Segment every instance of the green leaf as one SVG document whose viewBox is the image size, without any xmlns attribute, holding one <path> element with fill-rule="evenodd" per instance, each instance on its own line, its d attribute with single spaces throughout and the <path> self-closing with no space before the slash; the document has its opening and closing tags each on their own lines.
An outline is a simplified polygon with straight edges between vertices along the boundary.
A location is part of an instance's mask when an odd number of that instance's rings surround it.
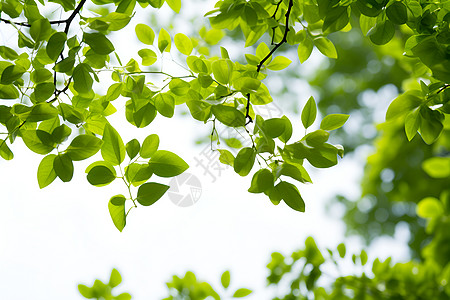
<svg viewBox="0 0 450 300">
<path fill-rule="evenodd" d="M 136 139 L 131 139 L 126 145 L 126 152 L 130 159 L 133 159 L 138 153 L 139 155 L 140 148 L 140 144 L 138 140 Z"/>
<path fill-rule="evenodd" d="M 275 178 L 278 178 L 283 175 L 286 176 L 290 177 L 298 181 L 303 183 L 308 182 L 312 183 L 311 179 L 305 168 L 301 165 L 300 164 L 288 163 L 287 164 L 286 162 L 281 165 L 277 166 L 274 170 Z"/>
<path fill-rule="evenodd" d="M 286 121 L 280 118 L 270 118 L 272 119 L 265 120 L 263 124 L 263 128 L 265 135 L 271 138 L 275 138 L 280 136 L 284 133 L 286 128 Z"/>
<path fill-rule="evenodd" d="M 40 189 L 41 189 L 49 185 L 55 180 L 57 176 L 55 171 L 53 167 L 54 161 L 57 156 L 58 155 L 51 154 L 46 156 L 45 156 L 41 161 L 38 168 L 37 175 L 38 182 Z"/>
<path fill-rule="evenodd" d="M 116 195 L 111 198 L 108 203 L 108 209 L 112 220 L 116 228 L 117 228 L 121 233 L 124 228 L 126 224 L 125 202 L 126 198 L 122 195 Z M 111 274 L 110 284 L 119 282 L 119 284 L 121 280 L 116 276 L 115 275 L 113 280 L 113 274 Z"/>
<path fill-rule="evenodd" d="M 6 46 L 0 46 L 0 56 L 3 58 L 7 60 L 16 60 L 19 56 L 16 51 L 11 48 L 10 48 Z"/>
<path fill-rule="evenodd" d="M 152 156 L 149 162 L 152 172 L 158 176 L 163 177 L 173 177 L 178 175 L 184 172 L 189 166 L 184 160 L 177 155 L 169 151 L 163 150 L 157 150 Z"/>
<path fill-rule="evenodd" d="M 433 197 L 428 197 L 423 199 L 418 203 L 418 204 L 416 208 L 417 215 L 423 218 L 434 218 L 438 217 L 442 215 L 444 211 L 442 203 L 437 199 Z"/>
<path fill-rule="evenodd" d="M 77 92 L 82 93 L 88 93 L 92 91 L 93 80 L 90 74 L 92 70 L 90 66 L 85 63 L 80 63 L 75 67 L 73 71 L 73 75 L 74 87 Z"/>
<path fill-rule="evenodd" d="M 365 250 L 362 250 L 360 255 L 361 265 L 363 266 L 367 263 L 368 257 L 368 256 Z"/>
<path fill-rule="evenodd" d="M 154 134 L 150 134 L 152 135 L 147 136 L 144 141 L 140 150 L 140 156 L 143 158 L 151 158 L 156 152 L 159 146 L 159 142 L 160 142 L 158 135 Z"/>
<path fill-rule="evenodd" d="M 174 38 L 174 42 L 176 47 L 182 54 L 186 55 L 190 55 L 193 49 L 193 45 L 192 42 L 189 37 L 181 33 L 177 33 Z"/>
<path fill-rule="evenodd" d="M 314 122 L 316 118 L 317 112 L 317 108 L 316 103 L 313 97 L 311 96 L 308 100 L 304 107 L 302 111 L 301 116 L 302 123 L 305 128 L 306 129 L 310 127 Z"/>
<path fill-rule="evenodd" d="M 267 68 L 274 71 L 282 70 L 286 68 L 290 65 L 292 61 L 289 59 L 285 57 L 281 56 L 277 56 L 268 64 Z"/>
<path fill-rule="evenodd" d="M 420 111 L 419 109 L 415 109 L 406 116 L 405 121 L 405 132 L 409 142 L 410 141 L 411 141 L 415 136 L 416 135 L 421 123 L 421 119 L 419 115 Z"/>
<path fill-rule="evenodd" d="M 221 282 L 222 286 L 226 289 L 229 287 L 230 283 L 230 273 L 228 270 L 224 272 L 221 277 Z"/>
<path fill-rule="evenodd" d="M 316 147 L 320 146 L 328 140 L 330 134 L 326 131 L 321 129 L 319 129 L 308 134 L 301 139 L 305 141 L 306 141 L 307 144 L 312 147 Z"/>
<path fill-rule="evenodd" d="M 6 138 L 5 140 L 0 139 L 0 155 L 3 159 L 8 160 L 14 159 L 13 158 L 14 156 L 12 152 L 8 146 L 6 142 Z"/>
<path fill-rule="evenodd" d="M 45 19 L 39 19 L 33 22 L 32 23 L 30 29 L 30 34 L 34 41 L 37 42 L 45 40 L 47 40 L 50 35 L 51 35 L 52 31 L 52 29 L 50 23 L 47 19 L 43 18 Z"/>
<path fill-rule="evenodd" d="M 83 41 L 87 43 L 91 48 L 92 50 L 98 54 L 105 55 L 106 55 L 114 51 L 115 49 L 113 45 L 109 39 L 107 39 L 105 35 L 100 33 L 84 33 L 83 36 Z"/>
<path fill-rule="evenodd" d="M 304 63 L 310 56 L 312 52 L 314 45 L 313 41 L 307 36 L 298 46 L 297 52 L 298 52 L 299 61 L 302 63 Z"/>
<path fill-rule="evenodd" d="M 66 154 L 58 154 L 54 159 L 53 164 L 53 168 L 56 173 L 57 176 L 64 182 L 68 182 L 72 179 L 74 170 L 74 167 L 72 161 L 68 155 Z"/>
<path fill-rule="evenodd" d="M 21 133 L 22 134 L 22 138 L 26 146 L 32 151 L 36 153 L 44 155 L 50 153 L 54 148 L 54 143 L 51 135 L 47 132 L 40 130 L 26 130 Z"/>
<path fill-rule="evenodd" d="M 446 178 L 450 176 L 450 158 L 448 157 L 433 157 L 426 160 L 422 163 L 422 167 L 425 172 L 430 176 L 434 178 Z"/>
<path fill-rule="evenodd" d="M 67 155 L 74 161 L 78 161 L 86 159 L 96 154 L 100 149 L 103 143 L 103 141 L 95 136 L 91 135 L 83 134 L 75 137 L 72 141 L 69 146 L 66 150 Z"/>
<path fill-rule="evenodd" d="M 439 112 L 435 110 L 434 111 L 427 107 L 422 107 L 420 110 L 420 129 L 419 131 L 423 139 L 426 143 L 430 145 L 434 143 L 438 138 L 443 130 L 443 126 L 442 122 L 444 121 L 444 115 Z"/>
<path fill-rule="evenodd" d="M 276 187 L 279 192 L 281 197 L 289 207 L 297 211 L 301 212 L 305 212 L 305 204 L 296 186 L 290 183 L 283 181 L 279 183 L 278 183 Z"/>
<path fill-rule="evenodd" d="M 146 182 L 152 175 L 152 171 L 151 167 L 147 164 L 144 164 L 132 163 L 126 167 L 125 170 L 125 177 L 129 183 L 133 184 L 133 186 L 138 186 Z"/>
<path fill-rule="evenodd" d="M 344 28 L 349 22 L 349 13 L 350 11 L 348 6 L 337 6 L 327 12 L 324 21 L 322 28 L 322 31 L 327 34 L 338 31 Z"/>
<path fill-rule="evenodd" d="M 267 169 L 261 169 L 255 173 L 252 179 L 251 185 L 249 189 L 248 188 L 248 192 L 253 193 L 261 193 L 266 191 L 269 189 L 273 188 L 274 182 L 274 178 L 272 172 L 271 172 Z"/>
<path fill-rule="evenodd" d="M 220 105 L 215 105 L 211 107 L 211 110 L 214 115 L 219 121 L 225 125 L 232 127 L 237 127 L 244 126 L 245 124 L 245 115 L 241 112 L 235 108 L 230 106 L 219 104 Z"/>
<path fill-rule="evenodd" d="M 309 162 L 316 168 L 328 168 L 337 164 L 337 157 L 339 150 L 335 147 L 329 144 L 323 144 L 322 146 L 310 149 L 310 150 L 306 157 Z"/>
<path fill-rule="evenodd" d="M 135 28 L 135 31 L 138 38 L 142 43 L 149 45 L 153 45 L 154 40 L 155 38 L 155 34 L 153 30 L 148 25 L 142 24 L 137 24 Z"/>
<path fill-rule="evenodd" d="M 57 109 L 50 104 L 43 102 L 45 103 L 40 103 L 33 106 L 27 118 L 28 123 L 29 122 L 37 122 L 41 121 L 55 118 L 59 113 Z"/>
<path fill-rule="evenodd" d="M 174 113 L 175 105 L 175 100 L 170 94 L 166 93 L 157 93 L 153 98 L 155 102 L 155 106 L 158 112 L 165 117 L 169 118 L 173 117 Z"/>
<path fill-rule="evenodd" d="M 261 81 L 257 79 L 249 77 L 240 77 L 233 80 L 233 84 L 235 88 L 244 94 L 251 93 L 257 93 L 261 85 Z"/>
<path fill-rule="evenodd" d="M 252 292 L 252 290 L 245 288 L 241 288 L 237 290 L 236 290 L 234 294 L 233 293 L 233 298 L 240 298 L 245 297 L 251 294 Z"/>
<path fill-rule="evenodd" d="M 136 200 L 142 205 L 145 206 L 149 206 L 153 204 L 162 197 L 169 188 L 169 186 L 163 184 L 151 182 L 152 183 L 146 183 L 142 185 L 139 187 Z"/>
<path fill-rule="evenodd" d="M 417 90 L 409 90 L 392 101 L 388 108 L 386 115 L 386 119 L 387 121 L 395 119 L 408 114 L 413 110 L 421 105 L 424 101 L 423 96 L 421 91 Z"/>
<path fill-rule="evenodd" d="M 405 5 L 401 2 L 400 1 L 396 1 L 389 6 L 387 7 L 386 12 L 387 17 L 395 24 L 401 25 L 402 24 L 406 23 L 408 19 L 407 14 L 407 9 Z"/>
<path fill-rule="evenodd" d="M 220 59 L 218 60 L 213 62 L 211 66 L 212 67 L 212 71 L 215 78 L 218 82 L 225 85 L 229 83 L 231 78 L 232 73 L 234 68 L 234 65 L 231 60 L 227 59 Z"/>
<path fill-rule="evenodd" d="M 111 273 L 109 283 L 108 285 L 113 288 L 117 286 L 122 282 L 122 278 L 119 272 L 114 268 L 113 269 Z M 116 202 L 115 200 L 114 202 Z"/>
<path fill-rule="evenodd" d="M 283 133 L 283 134 L 278 137 L 283 143 L 287 143 L 291 137 L 293 132 L 292 125 L 290 121 L 286 116 L 282 116 L 282 118 L 280 119 L 284 120 L 285 124 L 285 129 Z"/>
<path fill-rule="evenodd" d="M 346 247 L 344 243 L 340 243 L 337 247 L 338 253 L 339 251 L 339 256 L 342 258 L 344 258 L 346 253 Z"/>
<path fill-rule="evenodd" d="M 98 187 L 105 186 L 109 184 L 116 179 L 115 169 L 114 172 L 109 168 L 107 166 L 97 165 L 88 170 L 87 179 L 90 184 Z"/>
<path fill-rule="evenodd" d="M 107 123 L 104 128 L 103 136 L 102 141 L 103 139 L 103 144 L 101 148 L 101 152 L 103 159 L 110 162 L 114 165 L 120 165 L 123 161 L 125 157 L 125 147 L 121 137 L 115 129 L 108 123 Z"/>
<path fill-rule="evenodd" d="M 240 150 L 236 157 L 234 161 L 234 171 L 240 175 L 240 176 L 244 176 L 248 175 L 253 167 L 255 161 L 256 153 L 253 148 L 247 147 L 245 147 Z"/>
<path fill-rule="evenodd" d="M 0 84 L 0 99 L 17 99 L 19 96 L 20 95 L 18 90 L 11 84 L 12 85 L 8 85 Z"/>
<path fill-rule="evenodd" d="M 157 60 L 157 56 L 155 52 L 149 49 L 142 49 L 138 51 L 138 55 L 142 58 L 142 65 L 145 66 L 149 66 L 154 64 Z"/>
<path fill-rule="evenodd" d="M 171 38 L 169 34 L 165 29 L 161 28 L 158 38 L 158 48 L 162 54 L 164 51 L 169 52 L 170 52 L 171 46 Z"/>
<path fill-rule="evenodd" d="M 190 88 L 190 84 L 187 82 L 177 78 L 175 78 L 171 80 L 169 84 L 169 88 L 172 93 L 178 96 L 182 96 L 187 94 L 188 93 Z M 209 75 L 208 76 L 210 79 Z M 200 75 L 199 78 L 200 80 Z"/>
<path fill-rule="evenodd" d="M 174 12 L 179 13 L 181 8 L 181 0 L 166 0 L 167 3 Z"/>
<path fill-rule="evenodd" d="M 326 37 L 322 37 L 314 40 L 314 44 L 321 53 L 327 57 L 336 59 L 337 57 L 337 52 L 335 47 L 331 41 L 327 38 Z"/>
<path fill-rule="evenodd" d="M 385 20 L 380 22 L 379 22 L 370 30 L 369 31 L 367 35 L 374 44 L 379 45 L 383 45 L 387 43 L 394 37 L 395 29 L 393 22 L 389 20 Z"/>
<path fill-rule="evenodd" d="M 235 159 L 231 152 L 225 149 L 218 149 L 219 153 L 220 153 L 219 160 L 220 162 L 224 164 L 229 165 L 232 167 L 234 166 L 234 161 Z"/>
<path fill-rule="evenodd" d="M 320 125 L 320 129 L 329 131 L 337 129 L 344 125 L 347 120 L 349 117 L 349 115 L 343 114 L 330 114 L 323 118 Z"/>
</svg>

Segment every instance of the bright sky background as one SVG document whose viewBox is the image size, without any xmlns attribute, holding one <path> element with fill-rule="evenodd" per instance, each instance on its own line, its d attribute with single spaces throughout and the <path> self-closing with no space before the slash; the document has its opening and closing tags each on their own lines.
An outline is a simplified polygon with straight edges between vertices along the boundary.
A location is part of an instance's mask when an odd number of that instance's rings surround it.
<svg viewBox="0 0 450 300">
<path fill-rule="evenodd" d="M 255 294 L 245 299 L 269 299 L 264 290 L 267 264 L 273 250 L 287 254 L 303 246 L 306 236 L 313 235 L 320 247 L 334 247 L 343 240 L 344 227 L 341 222 L 324 213 L 326 200 L 338 192 L 351 196 L 358 195 L 358 181 L 362 175 L 361 161 L 369 149 L 364 149 L 343 160 L 334 168 L 310 172 L 315 184 L 298 186 L 308 207 L 306 213 L 298 213 L 283 204 L 274 207 L 265 195 L 255 195 L 247 192 L 251 179 L 250 175 L 243 179 L 230 168 L 219 174 L 213 169 L 209 169 L 217 178 L 216 183 L 196 162 L 196 158 L 206 160 L 202 153 L 209 145 L 194 146 L 194 141 L 208 134 L 211 128 L 188 117 L 165 118 L 159 115 L 154 122 L 144 129 L 136 130 L 121 121 L 124 114 L 123 103 L 115 102 L 118 116 L 111 121 L 126 142 L 134 137 L 142 141 L 148 134 L 159 133 L 161 140 L 160 149 L 170 150 L 183 157 L 190 166 L 187 171 L 201 180 L 202 192 L 200 200 L 193 206 L 186 208 L 175 206 L 166 195 L 152 207 L 140 207 L 130 212 L 125 230 L 121 233 L 113 226 L 107 207 L 108 200 L 113 195 L 126 192 L 123 184 L 118 181 L 106 187 L 98 188 L 91 186 L 85 178 L 84 170 L 94 159 L 75 163 L 74 180 L 64 185 L 59 179 L 41 191 L 37 185 L 36 170 L 42 157 L 26 149 L 19 140 L 12 147 L 15 157 L 11 162 L 0 160 L 0 200 L 2 204 L 0 223 L 0 294 L 2 299 L 15 300 L 82 299 L 77 290 L 77 283 L 91 285 L 96 277 L 107 282 L 112 267 L 118 268 L 123 277 L 122 290 L 130 292 L 134 299 L 160 299 L 167 295 L 165 283 L 174 275 L 182 276 L 188 270 L 194 271 L 199 279 L 208 281 L 220 292 L 220 274 L 230 269 L 232 280 L 231 288 L 247 287 L 255 290 Z M 370 251 L 380 256 L 396 255 L 399 259 L 407 255 L 402 239 L 387 248 L 384 242 Z M 135 37 L 128 36 L 117 46 L 119 54 L 132 51 L 131 56 L 137 57 L 136 53 L 139 48 L 131 48 L 130 43 L 138 43 Z M 300 118 L 281 108 L 293 121 L 297 137 L 303 133 Z M 213 7 L 197 3 L 187 11 L 191 14 L 201 8 L 203 13 Z M 306 93 L 298 99 L 298 105 L 302 107 L 310 95 Z M 350 241 L 356 251 L 360 249 L 360 244 L 355 238 Z M 155 181 L 168 184 L 171 179 L 152 177 Z M 165 7 L 157 16 L 170 16 L 170 11 Z M 134 23 L 143 22 L 143 15 L 138 15 Z M 177 107 L 176 112 L 186 111 L 186 108 Z M 175 28 L 171 33 L 184 32 Z"/>
</svg>

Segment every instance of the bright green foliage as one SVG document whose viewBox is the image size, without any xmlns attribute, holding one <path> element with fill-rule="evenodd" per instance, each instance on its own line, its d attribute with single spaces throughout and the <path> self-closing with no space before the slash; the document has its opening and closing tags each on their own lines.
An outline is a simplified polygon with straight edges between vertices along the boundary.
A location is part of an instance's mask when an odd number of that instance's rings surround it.
<svg viewBox="0 0 450 300">
<path fill-rule="evenodd" d="M 132 296 L 128 293 L 124 293 L 118 294 L 114 293 L 114 289 L 121 283 L 122 279 L 120 273 L 115 269 L 113 269 L 110 276 L 109 282 L 105 283 L 98 279 L 96 279 L 91 287 L 81 284 L 78 285 L 78 290 L 83 297 L 89 299 L 103 299 L 126 300 L 131 300 Z"/>
</svg>

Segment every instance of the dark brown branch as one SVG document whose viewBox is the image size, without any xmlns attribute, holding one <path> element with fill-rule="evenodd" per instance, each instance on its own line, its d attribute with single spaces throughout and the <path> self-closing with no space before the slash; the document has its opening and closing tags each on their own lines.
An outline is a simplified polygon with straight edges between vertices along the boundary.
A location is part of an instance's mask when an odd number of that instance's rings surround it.
<svg viewBox="0 0 450 300">
<path fill-rule="evenodd" d="M 1 18 L 0 17 L 0 21 L 2 21 L 6 23 L 12 24 L 20 26 L 28 27 L 32 27 L 31 26 L 29 23 L 25 22 L 13 22 L 13 21 Z"/>
<path fill-rule="evenodd" d="M 286 19 L 285 26 L 285 31 L 282 40 L 278 43 L 275 46 L 260 62 L 257 66 L 257 72 L 259 73 L 261 68 L 263 65 L 277 49 L 285 43 L 287 42 L 287 35 L 289 31 L 289 20 L 290 14 L 293 4 L 293 0 L 289 0 L 289 5 L 285 15 Z"/>
<path fill-rule="evenodd" d="M 293 0 L 290 0 L 288 6 L 285 16 L 286 21 L 285 22 L 285 29 L 284 34 L 282 39 L 279 43 L 275 44 L 274 48 L 261 60 L 257 66 L 257 73 L 259 74 L 260 71 L 265 62 L 269 59 L 274 52 L 285 43 L 287 42 L 287 37 L 289 30 L 289 19 L 292 7 L 293 7 Z M 254 122 L 253 121 L 249 114 L 250 104 L 250 93 L 248 93 L 247 96 L 246 117 L 247 120 L 246 125 L 252 122 Z M 276 18 L 275 16 L 279 8 L 279 7 L 283 0 L 282 0 L 277 3 L 277 5 L 276 9 L 272 17 L 272 18 Z M 274 36 L 275 34 L 275 28 L 274 30 Z M 273 38 L 272 41 L 273 43 Z"/>
</svg>

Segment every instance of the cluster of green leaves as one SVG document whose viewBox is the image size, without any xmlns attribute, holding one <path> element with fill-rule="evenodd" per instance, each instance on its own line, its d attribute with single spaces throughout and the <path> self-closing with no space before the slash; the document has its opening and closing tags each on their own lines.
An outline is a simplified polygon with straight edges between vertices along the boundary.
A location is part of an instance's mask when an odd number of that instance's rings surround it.
<svg viewBox="0 0 450 300">
<path fill-rule="evenodd" d="M 121 300 L 129 300 L 133 297 L 128 293 L 122 293 L 115 296 L 113 294 L 113 290 L 122 282 L 122 278 L 119 272 L 114 268 L 111 273 L 109 281 L 105 283 L 98 279 L 96 279 L 91 287 L 81 284 L 78 285 L 78 289 L 80 293 L 84 298 L 91 299 L 100 299 Z"/>
<path fill-rule="evenodd" d="M 139 41 L 148 47 L 136 51 L 141 60 L 130 59 L 126 64 L 122 63 L 113 43 L 108 36 L 111 32 L 125 29 L 138 6 L 160 8 L 165 1 L 95 1 L 94 17 L 85 16 L 85 1 L 53 1 L 55 9 L 64 10 L 67 19 L 53 20 L 41 15 L 44 2 L 37 3 L 32 0 L 14 5 L 4 2 L 0 8 L 10 19 L 2 19 L 2 26 L 9 26 L 17 32 L 19 50 L 1 45 L 1 74 L 0 99 L 11 99 L 18 103 L 0 106 L 0 123 L 7 129 L 6 138 L 1 140 L 0 155 L 5 159 L 13 159 L 13 154 L 9 145 L 19 136 L 30 150 L 44 156 L 38 170 L 38 181 L 41 188 L 48 186 L 58 177 L 64 182 L 71 181 L 74 171 L 74 162 L 92 157 L 100 150 L 103 160 L 92 163 L 86 170 L 88 182 L 96 186 L 107 185 L 117 178 L 122 178 L 128 189 L 132 204 L 151 205 L 165 193 L 167 186 L 147 181 L 152 174 L 164 177 L 176 176 L 188 168 L 186 163 L 174 153 L 160 150 L 150 153 L 157 143 L 155 138 L 141 146 L 134 139 L 125 146 L 120 135 L 108 121 L 108 117 L 116 112 L 113 102 L 118 98 L 125 99 L 125 119 L 137 128 L 145 128 L 159 115 L 168 118 L 174 117 L 176 105 L 186 105 L 194 119 L 206 123 L 212 120 L 214 133 L 216 120 L 229 128 L 244 128 L 251 143 L 251 147 L 240 147 L 236 158 L 227 150 L 221 149 L 221 161 L 232 166 L 241 177 L 248 175 L 256 162 L 264 161 L 268 168 L 262 168 L 254 175 L 249 192 L 264 193 L 277 205 L 283 199 L 293 210 L 304 211 L 305 205 L 296 186 L 281 180 L 280 176 L 290 177 L 300 182 L 312 182 L 302 165 L 305 158 L 316 168 L 326 168 L 337 164 L 337 156 L 343 156 L 343 147 L 328 144 L 329 131 L 342 126 L 348 116 L 330 115 L 322 121 L 320 130 L 309 133 L 300 141 L 287 145 L 293 131 L 291 123 L 287 117 L 265 120 L 254 113 L 253 106 L 269 104 L 273 100 L 263 81 L 269 71 L 283 70 L 292 63 L 287 57 L 275 55 L 276 50 L 284 44 L 298 44 L 311 33 L 308 29 L 295 33 L 293 26 L 301 20 L 302 11 L 294 1 L 222 1 L 217 4 L 218 9 L 209 13 L 212 29 L 201 28 L 198 39 L 179 32 L 173 36 L 162 27 L 157 35 L 147 24 L 137 24 L 134 30 Z M 220 46 L 221 56 L 209 55 L 209 48 L 220 41 L 224 28 L 233 29 L 239 24 L 247 39 L 246 46 L 258 43 L 254 54 L 246 54 L 247 65 L 232 61 L 226 49 Z M 110 213 L 117 228 L 122 231 L 126 222 L 125 195 L 115 195 L 109 202 Z M 164 53 L 173 51 L 184 60 L 185 74 L 174 76 L 163 71 Z M 314 44 L 326 55 L 337 57 L 334 48 L 326 36 L 314 37 Z M 111 79 L 105 95 L 97 94 L 95 88 L 101 72 L 111 72 Z M 303 124 L 306 129 L 315 121 L 316 103 L 311 99 L 304 111 Z M 265 31 L 273 38 L 271 47 L 259 41 Z M 148 80 L 150 76 L 162 76 L 164 85 L 159 87 Z M 180 12 L 181 1 L 166 1 L 176 13 Z M 122 169 L 126 151 L 131 162 Z M 113 3 L 116 9 L 112 11 L 102 6 Z M 132 195 L 131 186 L 138 187 L 137 197 Z M 284 147 L 275 146 L 274 138 L 284 143 Z M 251 133 L 247 127 L 254 122 L 254 129 Z M 242 19 L 236 12 L 245 11 Z M 78 26 L 79 30 L 71 30 L 71 26 Z M 157 61 L 162 68 L 154 68 Z M 301 62 L 307 58 L 300 56 Z"/>
<path fill-rule="evenodd" d="M 213 299 L 218 300 L 230 297 L 231 298 L 244 298 L 252 293 L 251 289 L 244 288 L 240 288 L 232 292 L 229 288 L 231 280 L 231 276 L 229 271 L 224 272 L 221 277 L 221 284 L 223 289 L 223 293 L 221 296 L 214 290 L 210 284 L 206 282 L 198 281 L 194 273 L 189 271 L 188 271 L 183 278 L 174 275 L 171 282 L 166 283 L 170 296 L 163 300 L 194 300 Z"/>
<path fill-rule="evenodd" d="M 423 263 L 411 262 L 391 264 L 391 258 L 381 261 L 377 258 L 369 265 L 368 256 L 364 249 L 358 254 L 351 254 L 351 259 L 354 271 L 344 273 L 359 273 L 352 275 L 335 275 L 323 273 L 322 269 L 327 266 L 334 265 L 340 274 L 344 269 L 343 264 L 349 264 L 345 261 L 350 255 L 346 250 L 346 246 L 342 243 L 337 246 L 336 250 L 327 249 L 326 254 L 317 247 L 313 238 L 309 237 L 305 243 L 305 248 L 292 253 L 288 258 L 277 252 L 272 254 L 271 262 L 267 265 L 271 274 L 267 277 L 269 284 L 277 285 L 285 282 L 289 284 L 290 292 L 273 300 L 314 299 L 446 299 L 450 296 L 448 280 L 450 267 L 431 258 Z M 331 285 L 319 279 L 325 275 L 333 278 Z M 448 255 L 445 262 L 448 263 Z"/>
<path fill-rule="evenodd" d="M 252 290 L 245 288 L 239 288 L 233 291 L 229 290 L 231 279 L 230 271 L 225 271 L 221 277 L 222 297 L 217 293 L 209 283 L 198 280 L 193 272 L 187 271 L 184 277 L 173 276 L 172 280 L 166 283 L 169 296 L 162 300 L 195 300 L 214 299 L 216 300 L 225 299 L 225 297 L 236 298 L 243 298 L 251 294 Z M 112 296 L 112 290 L 120 284 L 122 280 L 120 273 L 115 269 L 113 269 L 108 283 L 104 283 L 100 280 L 96 279 L 92 287 L 88 287 L 82 284 L 78 284 L 78 290 L 82 296 L 89 299 L 94 299 L 129 300 L 133 297 L 127 293 L 123 293 L 117 296 Z"/>
</svg>

